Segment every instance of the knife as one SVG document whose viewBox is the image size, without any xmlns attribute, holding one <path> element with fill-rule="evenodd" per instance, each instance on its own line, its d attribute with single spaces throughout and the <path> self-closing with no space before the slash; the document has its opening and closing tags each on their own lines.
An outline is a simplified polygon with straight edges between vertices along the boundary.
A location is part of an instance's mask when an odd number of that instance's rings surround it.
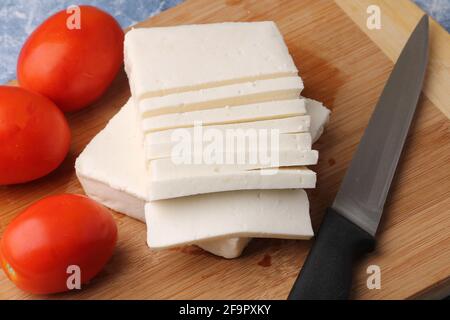
<svg viewBox="0 0 450 320">
<path fill-rule="evenodd" d="M 331 207 L 327 211 L 314 244 L 296 281 L 288 297 L 289 300 L 301 300 L 348 299 L 351 287 L 352 273 L 352 266 L 357 259 L 373 250 L 375 245 L 375 236 L 382 214 L 385 202 L 417 104 L 422 87 L 428 59 L 428 16 L 424 15 L 413 32 L 398 59 L 383 91 L 335 199 Z"/>
</svg>

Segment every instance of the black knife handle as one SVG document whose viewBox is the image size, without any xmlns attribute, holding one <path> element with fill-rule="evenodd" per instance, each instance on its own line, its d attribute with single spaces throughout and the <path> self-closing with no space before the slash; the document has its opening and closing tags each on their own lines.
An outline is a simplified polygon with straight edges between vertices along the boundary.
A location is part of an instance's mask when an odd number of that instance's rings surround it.
<svg viewBox="0 0 450 320">
<path fill-rule="evenodd" d="M 337 300 L 348 299 L 352 280 L 352 269 L 354 261 L 360 256 L 373 250 L 375 243 L 374 237 L 339 214 L 331 208 L 328 208 L 314 244 L 290 293 L 288 299 L 291 300 Z"/>
</svg>

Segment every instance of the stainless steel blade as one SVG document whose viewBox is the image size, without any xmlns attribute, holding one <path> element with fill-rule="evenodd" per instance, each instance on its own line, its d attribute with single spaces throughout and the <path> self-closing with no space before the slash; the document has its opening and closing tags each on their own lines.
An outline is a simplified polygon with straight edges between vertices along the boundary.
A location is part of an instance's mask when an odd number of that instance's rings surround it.
<svg viewBox="0 0 450 320">
<path fill-rule="evenodd" d="M 375 109 L 332 206 L 339 213 L 371 234 L 375 235 L 382 213 L 385 202 L 417 104 L 422 87 L 428 58 L 428 17 L 424 16 L 419 23 L 404 48 L 393 70 Z"/>
</svg>

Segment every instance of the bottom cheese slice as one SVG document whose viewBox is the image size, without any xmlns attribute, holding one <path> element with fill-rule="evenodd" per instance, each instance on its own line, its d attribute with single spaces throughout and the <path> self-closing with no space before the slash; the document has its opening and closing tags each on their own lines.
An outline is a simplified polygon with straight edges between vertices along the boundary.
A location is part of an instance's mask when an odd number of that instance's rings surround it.
<svg viewBox="0 0 450 320">
<path fill-rule="evenodd" d="M 89 143 L 77 159 L 75 166 L 77 176 L 86 194 L 95 200 L 112 209 L 139 220 L 145 221 L 144 207 L 146 202 L 146 186 L 145 182 L 148 178 L 144 159 L 144 152 L 141 141 L 140 131 L 137 125 L 137 115 L 133 104 L 130 100 L 110 121 L 106 127 Z M 230 238 L 225 239 L 205 241 L 196 245 L 216 255 L 228 258 L 238 257 L 251 238 Z M 316 121 L 313 114 L 312 123 Z"/>
<path fill-rule="evenodd" d="M 289 239 L 310 239 L 313 235 L 309 213 L 309 202 L 305 191 L 301 189 L 293 190 L 254 190 L 223 192 L 212 195 L 200 195 L 169 200 L 153 201 L 146 204 L 145 209 L 147 228 L 147 242 L 149 247 L 160 249 L 196 243 L 208 240 L 239 237 L 280 238 Z"/>
<path fill-rule="evenodd" d="M 242 238 L 232 238 L 216 240 L 203 241 L 196 245 L 209 252 L 227 259 L 232 259 L 240 256 L 252 238 L 240 237 Z"/>
</svg>

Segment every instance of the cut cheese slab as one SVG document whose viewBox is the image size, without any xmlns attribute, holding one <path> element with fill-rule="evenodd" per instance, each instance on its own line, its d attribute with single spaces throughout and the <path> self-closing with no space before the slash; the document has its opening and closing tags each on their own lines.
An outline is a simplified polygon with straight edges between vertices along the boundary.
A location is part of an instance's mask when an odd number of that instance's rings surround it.
<svg viewBox="0 0 450 320">
<path fill-rule="evenodd" d="M 275 156 L 272 158 L 262 159 L 258 157 L 257 153 L 225 153 L 216 155 L 225 161 L 229 156 L 230 164 L 213 164 L 207 164 L 203 163 L 197 164 L 192 163 L 188 164 L 174 162 L 172 158 L 158 159 L 150 162 L 150 168 L 152 181 L 157 181 L 170 180 L 175 184 L 177 180 L 186 178 L 193 179 L 206 176 L 218 177 L 224 174 L 227 175 L 227 179 L 231 179 L 233 173 L 238 173 L 242 171 L 283 167 L 287 167 L 313 165 L 317 164 L 318 160 L 318 152 L 315 150 L 302 151 L 296 150 L 275 150 L 270 152 L 268 156 Z M 241 163 L 237 162 L 242 154 Z M 194 154 L 191 158 L 195 158 Z M 273 151 L 273 155 L 270 154 Z"/>
<path fill-rule="evenodd" d="M 259 130 L 266 130 L 270 137 L 270 130 L 278 130 L 279 134 L 288 133 L 297 133 L 308 132 L 310 127 L 310 115 L 305 115 L 303 116 L 296 116 L 287 118 L 267 120 L 229 124 L 204 126 L 198 126 L 191 128 L 180 128 L 161 131 L 149 133 L 145 135 L 145 145 L 151 144 L 172 143 L 177 142 L 177 137 L 184 136 L 192 137 L 193 140 L 200 138 L 202 138 L 205 131 L 211 129 L 215 131 L 220 131 L 220 133 L 223 137 L 241 132 L 244 133 Z"/>
<path fill-rule="evenodd" d="M 191 127 L 196 123 L 200 122 L 204 125 L 212 125 L 247 122 L 283 118 L 302 115 L 306 113 L 305 103 L 304 99 L 295 99 L 289 100 L 273 101 L 227 107 L 196 111 L 168 114 L 144 118 L 142 125 L 145 131 L 159 131 L 176 128 L 187 127 Z"/>
<path fill-rule="evenodd" d="M 185 92 L 172 94 L 159 97 L 148 98 L 138 102 L 140 113 L 143 117 L 153 116 L 171 113 L 175 113 L 186 112 L 240 105 L 279 100 L 298 99 L 303 87 L 303 83 L 300 77 L 295 76 L 249 82 Z"/>
<path fill-rule="evenodd" d="M 144 163 L 141 159 L 144 151 L 140 142 L 136 109 L 130 100 L 111 120 L 108 124 L 87 146 L 77 159 L 75 167 L 77 176 L 87 195 L 95 200 L 112 209 L 145 222 L 144 206 L 147 200 L 146 179 L 150 179 Z M 197 243 L 197 245 L 214 254 L 228 258 L 234 258 L 240 255 L 248 239 L 239 238 L 239 242 L 228 238 Z M 276 192 L 292 194 L 293 202 L 297 195 L 289 192 L 292 190 L 280 190 Z M 259 203 L 254 203 L 254 211 L 259 207 Z M 216 193 L 203 196 L 215 197 Z M 196 207 L 197 203 L 193 202 L 192 208 Z M 313 113 L 312 122 L 316 121 Z"/>
<path fill-rule="evenodd" d="M 128 75 L 133 96 L 139 100 L 145 97 L 160 96 L 175 92 L 179 92 L 234 83 L 292 75 L 296 75 L 298 71 L 289 53 L 282 36 L 274 22 L 231 22 L 224 23 L 133 29 L 125 35 L 125 68 Z"/>
<path fill-rule="evenodd" d="M 207 240 L 243 237 L 275 238 L 294 239 L 310 239 L 313 235 L 309 213 L 309 202 L 305 191 L 300 189 L 280 191 L 274 190 L 258 190 L 238 191 L 218 193 L 213 198 L 209 195 L 201 195 L 193 197 L 181 198 L 168 201 L 154 201 L 147 203 L 145 209 L 148 232 L 147 237 L 147 242 L 150 247 L 160 249 L 195 243 Z M 196 203 L 196 206 L 188 206 L 192 202 Z"/>
<path fill-rule="evenodd" d="M 115 210 L 126 213 L 135 218 L 143 220 L 143 216 L 139 209 L 142 205 L 147 195 L 147 186 L 149 179 L 147 173 L 144 150 L 142 146 L 142 140 L 141 133 L 137 125 L 136 111 L 133 104 L 129 101 L 109 122 L 104 130 L 95 136 L 76 160 L 75 165 L 76 173 L 86 192 L 89 196 Z"/>
<path fill-rule="evenodd" d="M 78 168 L 76 172 L 79 181 L 82 186 L 84 191 L 87 196 L 109 208 L 121 213 L 123 213 L 135 219 L 145 222 L 144 208 L 147 196 L 145 188 L 140 189 L 138 194 L 132 193 L 131 190 L 130 185 L 122 184 L 113 186 L 110 180 L 98 178 L 94 179 L 89 177 Z M 83 155 L 88 155 L 88 153 L 84 153 Z M 121 175 L 122 173 L 117 174 Z"/>
<path fill-rule="evenodd" d="M 157 180 L 152 179 L 150 186 L 148 198 L 152 201 L 166 199 L 171 199 L 181 197 L 227 191 L 238 190 L 253 190 L 314 188 L 316 183 L 316 173 L 308 169 L 302 168 L 295 169 L 291 168 L 278 168 L 273 171 L 269 170 L 264 175 L 264 171 L 269 169 L 218 173 L 211 175 L 196 176 L 195 178 L 187 177 L 173 179 Z"/>
<path fill-rule="evenodd" d="M 278 149 L 280 151 L 292 150 L 303 151 L 311 150 L 312 141 L 311 139 L 311 135 L 308 131 L 308 133 L 286 134 L 279 134 Z M 145 145 L 147 159 L 151 160 L 164 158 L 168 158 L 172 157 L 172 154 L 177 143 L 169 143 L 149 143 Z M 246 144 L 244 145 L 236 144 L 234 151 L 238 152 L 250 151 L 257 151 L 258 144 Z M 192 150 L 194 150 L 194 141 L 190 145 Z M 267 145 L 270 145 L 270 140 Z M 271 147 L 270 150 L 274 150 Z"/>
<path fill-rule="evenodd" d="M 316 142 L 322 134 L 325 126 L 329 121 L 330 114 L 330 110 L 325 107 L 321 102 L 311 99 L 305 98 L 307 112 L 311 117 L 315 121 L 311 121 L 310 130 L 313 142 Z"/>
</svg>

